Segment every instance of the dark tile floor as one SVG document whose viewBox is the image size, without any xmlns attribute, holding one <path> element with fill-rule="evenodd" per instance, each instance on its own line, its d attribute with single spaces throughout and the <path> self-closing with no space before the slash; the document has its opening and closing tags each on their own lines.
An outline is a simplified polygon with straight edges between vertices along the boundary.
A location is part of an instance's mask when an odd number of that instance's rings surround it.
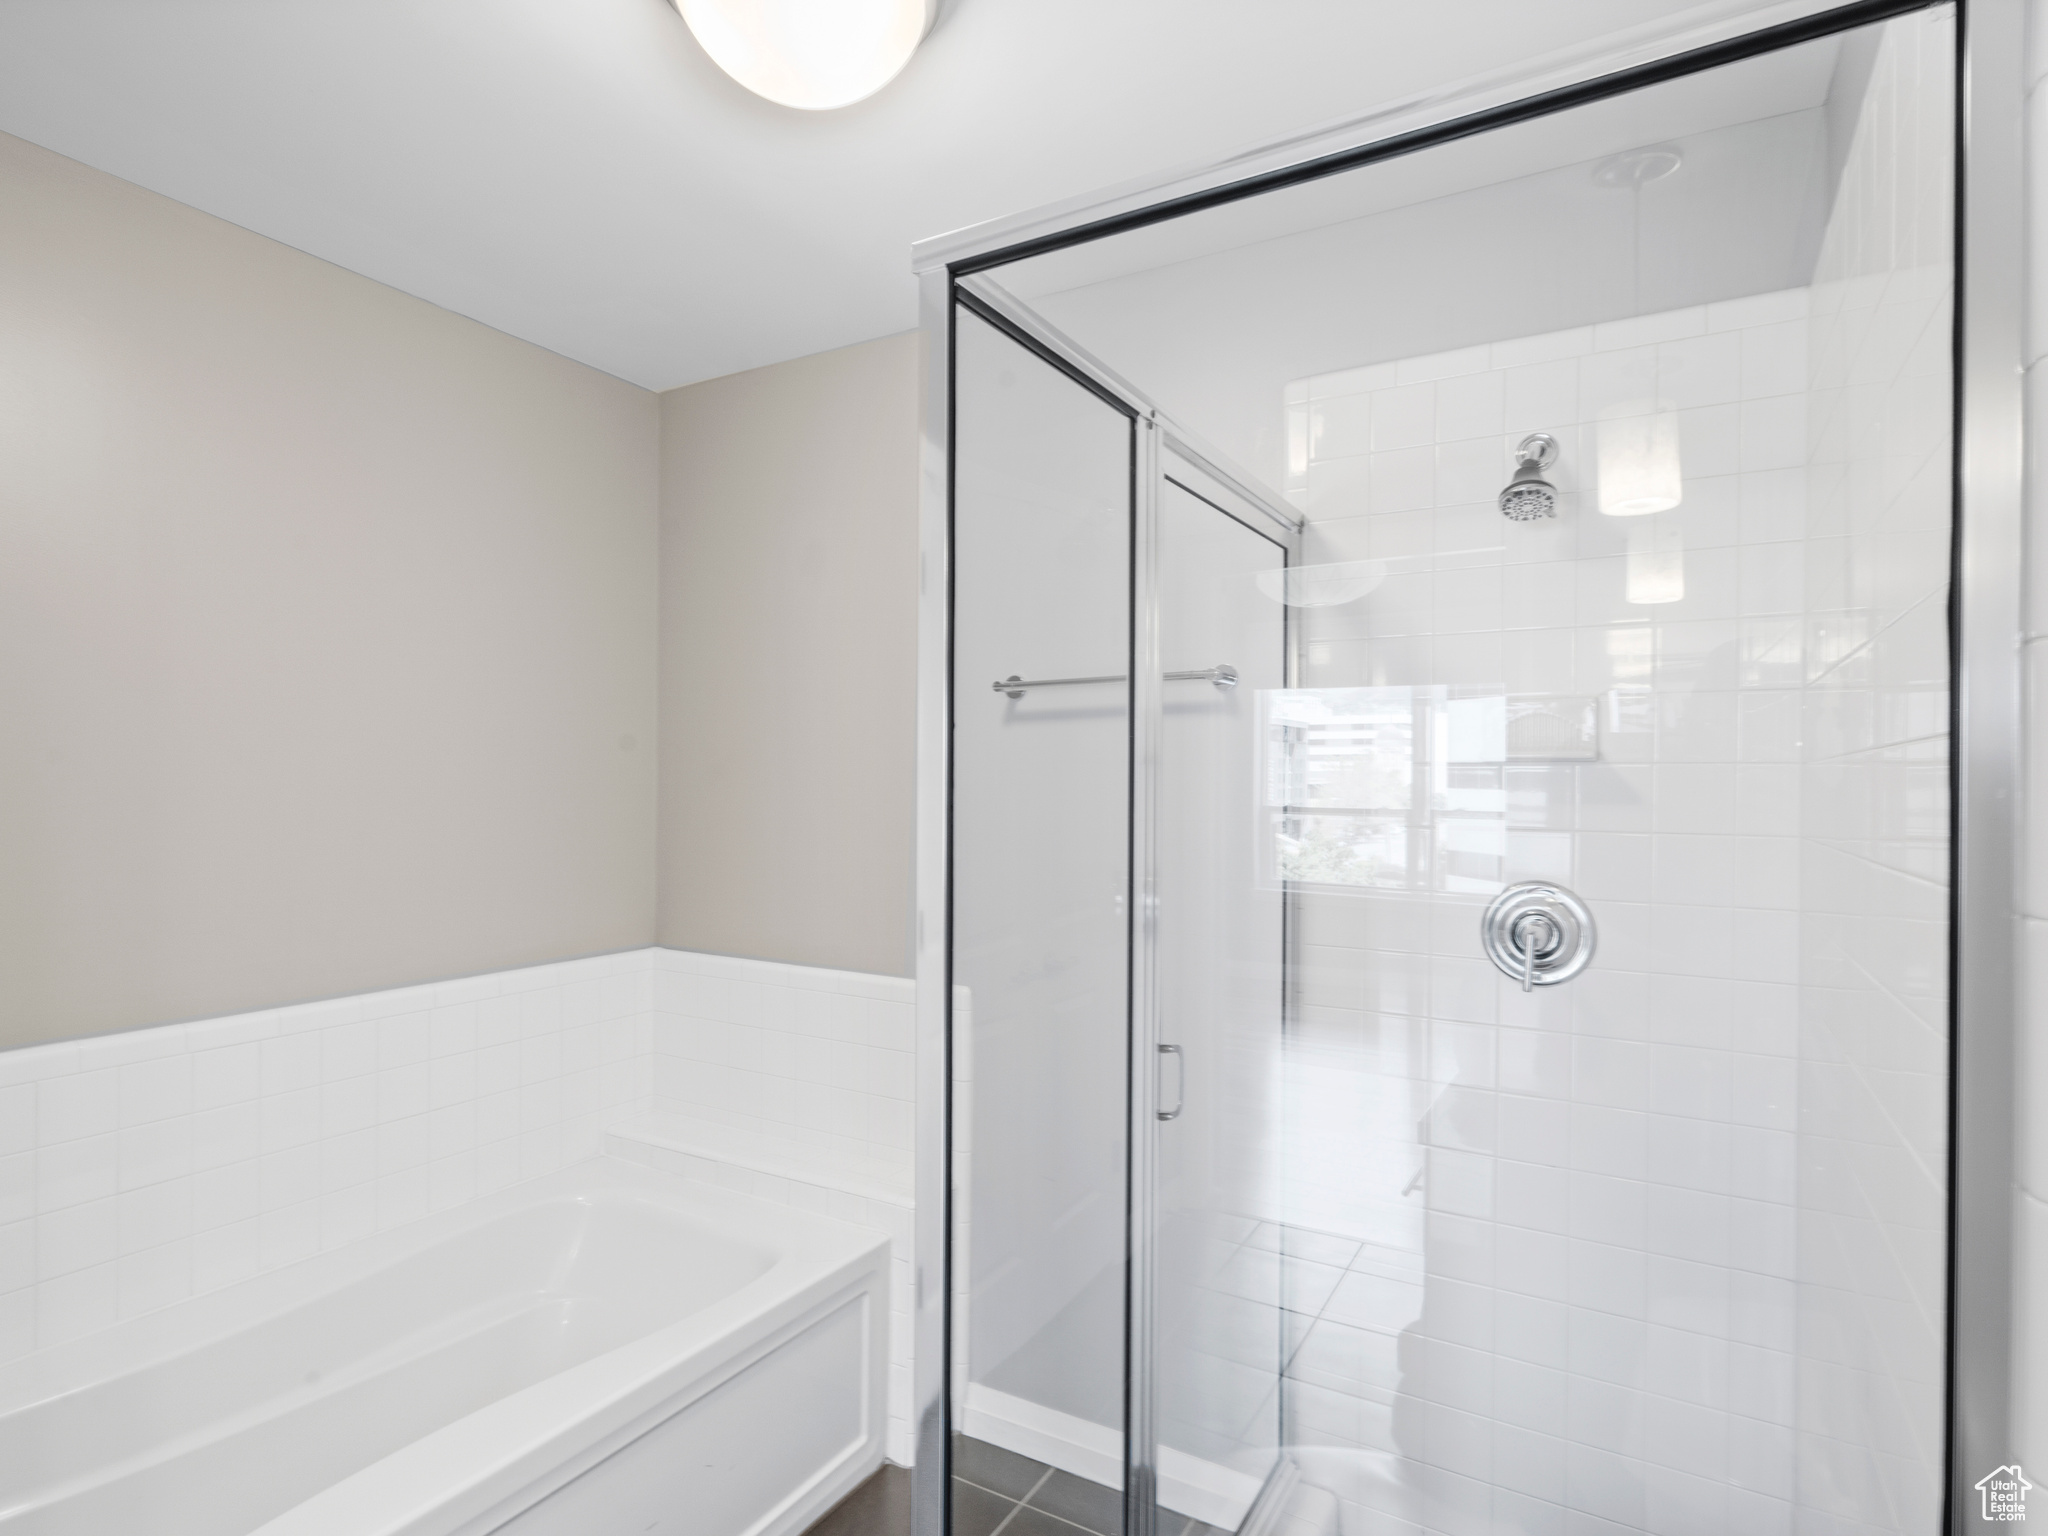
<svg viewBox="0 0 2048 1536">
<path fill-rule="evenodd" d="M 909 1536 L 911 1529 L 911 1472 L 887 1463 L 811 1526 L 804 1536 Z"/>
<path fill-rule="evenodd" d="M 955 1436 L 953 1444 L 952 1536 L 1119 1536 L 1122 1526 L 1121 1495 L 1113 1490 L 967 1436 Z M 909 1536 L 911 1473 L 886 1464 L 810 1527 L 805 1536 Z M 1161 1510 L 1157 1536 L 1229 1536 L 1217 1528 Z"/>
<path fill-rule="evenodd" d="M 953 1491 L 952 1536 L 1118 1536 L 1122 1529 L 1122 1495 L 1117 1491 L 979 1440 L 957 1434 L 953 1441 Z M 1161 1510 L 1157 1536 L 1228 1536 L 1210 1525 Z"/>
</svg>

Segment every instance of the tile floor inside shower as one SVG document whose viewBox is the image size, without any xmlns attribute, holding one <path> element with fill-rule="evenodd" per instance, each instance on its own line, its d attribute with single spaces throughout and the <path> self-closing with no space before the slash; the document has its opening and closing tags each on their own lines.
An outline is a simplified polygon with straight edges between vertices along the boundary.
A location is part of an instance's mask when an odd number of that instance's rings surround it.
<svg viewBox="0 0 2048 1536">
<path fill-rule="evenodd" d="M 953 1445 L 953 1536 L 1118 1536 L 1122 1529 L 1122 1493 L 1024 1456 L 965 1435 L 955 1435 Z M 1161 1509 L 1157 1536 L 1228 1536 L 1217 1527 Z"/>
</svg>

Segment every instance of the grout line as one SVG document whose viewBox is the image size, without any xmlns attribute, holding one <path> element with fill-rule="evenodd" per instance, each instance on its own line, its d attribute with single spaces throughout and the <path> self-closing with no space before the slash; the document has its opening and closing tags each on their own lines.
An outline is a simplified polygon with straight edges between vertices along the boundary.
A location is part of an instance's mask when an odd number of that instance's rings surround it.
<svg viewBox="0 0 2048 1536">
<path fill-rule="evenodd" d="M 1088 1536 L 1104 1536 L 1104 1534 L 1070 1520 L 1034 1506 L 1029 1506 L 1034 1514 L 1051 1520 L 1072 1530 L 1086 1532 Z M 1019 1510 L 1028 1506 L 1020 1503 Z M 990 1535 L 995 1536 L 995 1532 Z"/>
<path fill-rule="evenodd" d="M 1029 1503 L 1059 1469 L 1049 1466 L 1020 1502 L 1018 1508 L 1030 1507 L 1035 1514 L 1054 1521 L 1073 1530 L 1085 1532 L 1089 1536 L 1105 1536 L 1105 1534 Z M 990 1536 L 995 1536 L 1003 1528 L 999 1526 Z M 1004 1524 L 1008 1523 L 1007 1516 Z"/>
<path fill-rule="evenodd" d="M 1012 1508 L 990 1532 L 988 1536 L 999 1536 L 1025 1506 L 1026 1501 L 1033 1496 L 1051 1475 L 1053 1468 L 1048 1465 L 1024 1496 L 1012 1501 Z M 956 1480 L 979 1488 L 983 1486 L 956 1475 Z M 996 1490 L 983 1488 L 983 1490 L 995 1494 Z M 998 1493 L 997 1497 L 1007 1497 Z M 1056 1515 L 1047 1517 L 1057 1519 Z M 1042 1514 L 1047 1512 L 1035 1511 Z"/>
<path fill-rule="evenodd" d="M 1045 1469 L 1027 1492 L 1017 1501 L 1020 1507 L 1028 1503 L 1044 1486 L 1053 1474 L 1054 1468 L 1048 1464 Z"/>
</svg>

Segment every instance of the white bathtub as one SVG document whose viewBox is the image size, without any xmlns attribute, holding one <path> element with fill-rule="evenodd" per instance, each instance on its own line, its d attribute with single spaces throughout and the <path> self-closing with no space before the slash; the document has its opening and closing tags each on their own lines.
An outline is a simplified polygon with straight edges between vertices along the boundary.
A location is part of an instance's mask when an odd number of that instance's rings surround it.
<svg viewBox="0 0 2048 1536">
<path fill-rule="evenodd" d="M 482 1536 L 785 1536 L 817 1517 L 880 1462 L 884 1420 L 887 1239 L 878 1233 L 666 1177 L 623 1160 L 603 1159 L 0 1368 L 0 1536 Z"/>
</svg>

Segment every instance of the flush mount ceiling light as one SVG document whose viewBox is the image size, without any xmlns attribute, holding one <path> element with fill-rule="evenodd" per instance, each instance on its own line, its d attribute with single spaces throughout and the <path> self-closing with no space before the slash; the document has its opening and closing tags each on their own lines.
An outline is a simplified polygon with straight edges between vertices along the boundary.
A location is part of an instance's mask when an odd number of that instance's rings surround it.
<svg viewBox="0 0 2048 1536">
<path fill-rule="evenodd" d="M 825 110 L 850 105 L 879 91 L 905 67 L 935 18 L 938 0 L 673 0 L 696 39 L 715 62 L 744 87 L 778 104 L 806 110 Z"/>
</svg>

